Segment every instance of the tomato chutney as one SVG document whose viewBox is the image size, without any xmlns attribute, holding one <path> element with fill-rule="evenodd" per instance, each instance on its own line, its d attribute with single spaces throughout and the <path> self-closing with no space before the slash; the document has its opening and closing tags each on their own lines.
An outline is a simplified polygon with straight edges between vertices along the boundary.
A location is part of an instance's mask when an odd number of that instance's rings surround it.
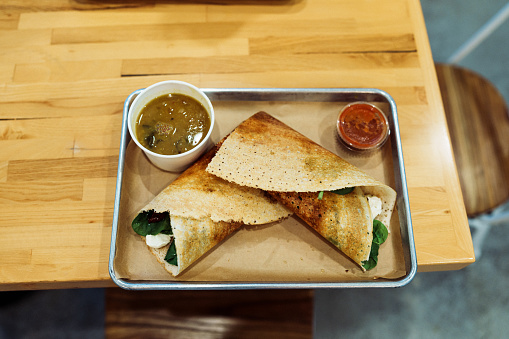
<svg viewBox="0 0 509 339">
<path fill-rule="evenodd" d="M 384 144 L 387 139 L 389 132 L 388 120 L 383 112 L 378 108 L 370 103 L 362 102 L 356 102 L 347 105 L 341 111 L 337 120 L 337 131 L 340 138 L 346 146 L 352 149 L 362 151 L 378 149 Z"/>
</svg>

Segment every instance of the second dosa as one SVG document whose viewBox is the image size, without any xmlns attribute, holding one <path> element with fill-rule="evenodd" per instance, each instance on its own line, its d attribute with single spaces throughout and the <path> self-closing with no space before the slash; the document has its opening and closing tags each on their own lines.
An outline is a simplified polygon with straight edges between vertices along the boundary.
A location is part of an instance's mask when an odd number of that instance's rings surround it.
<svg viewBox="0 0 509 339">
<path fill-rule="evenodd" d="M 388 186 L 376 180 L 362 171 L 265 112 L 259 112 L 240 124 L 224 141 L 222 145 L 207 167 L 208 172 L 239 185 L 265 190 L 289 208 L 320 234 L 364 269 L 370 269 L 376 266 L 379 242 L 385 235 L 378 223 L 389 226 L 396 199 L 396 192 Z"/>
<path fill-rule="evenodd" d="M 143 237 L 152 253 L 168 272 L 175 276 L 178 275 L 204 254 L 237 230 L 243 225 L 253 225 L 270 223 L 287 217 L 292 213 L 261 190 L 230 183 L 204 171 L 207 165 L 220 145 L 216 145 L 161 192 L 156 197 L 140 210 L 132 225 L 133 230 Z"/>
</svg>

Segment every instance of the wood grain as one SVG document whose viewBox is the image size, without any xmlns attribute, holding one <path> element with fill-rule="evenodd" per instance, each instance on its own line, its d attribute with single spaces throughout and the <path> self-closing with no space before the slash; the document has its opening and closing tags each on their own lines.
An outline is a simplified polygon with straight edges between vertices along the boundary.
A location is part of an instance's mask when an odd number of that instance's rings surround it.
<svg viewBox="0 0 509 339">
<path fill-rule="evenodd" d="M 437 71 L 454 152 L 457 163 L 463 195 L 467 213 L 470 217 L 489 212 L 509 199 L 509 114 L 507 104 L 494 85 L 482 76 L 467 69 L 455 66 L 438 64 Z"/>
<path fill-rule="evenodd" d="M 16 289 L 112 286 L 108 271 L 108 260 L 123 102 L 131 92 L 159 81 L 171 79 L 187 81 L 201 87 L 312 87 L 374 87 L 387 91 L 397 103 L 418 259 L 419 270 L 459 269 L 475 261 L 470 235 L 437 80 L 419 0 L 359 1 L 337 0 L 229 0 L 181 2 L 177 1 L 7 0 L 0 4 L 0 191 L 0 290 Z M 20 236 L 29 240 L 16 241 Z"/>
<path fill-rule="evenodd" d="M 106 318 L 105 325 L 107 338 L 134 338 L 138 337 L 155 338 L 292 338 L 312 338 L 313 306 L 313 292 L 308 290 L 273 290 L 251 291 L 153 291 L 134 292 L 116 289 L 106 289 Z"/>
</svg>

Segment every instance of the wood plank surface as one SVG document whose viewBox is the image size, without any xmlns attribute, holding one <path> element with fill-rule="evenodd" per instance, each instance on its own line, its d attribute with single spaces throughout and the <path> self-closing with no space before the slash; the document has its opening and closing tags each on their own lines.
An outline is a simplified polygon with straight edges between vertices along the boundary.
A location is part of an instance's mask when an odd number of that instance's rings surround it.
<svg viewBox="0 0 509 339">
<path fill-rule="evenodd" d="M 474 262 L 471 239 L 424 21 L 418 0 L 360 1 L 335 0 L 215 1 L 124 1 L 5 0 L 0 5 L 0 209 L 3 214 L 0 224 L 0 290 L 46 288 L 112 286 L 108 271 L 108 260 L 123 102 L 130 93 L 158 81 L 172 79 L 187 81 L 201 87 L 330 87 L 374 87 L 387 91 L 397 102 L 419 267 L 420 271 L 458 269 Z"/>
</svg>

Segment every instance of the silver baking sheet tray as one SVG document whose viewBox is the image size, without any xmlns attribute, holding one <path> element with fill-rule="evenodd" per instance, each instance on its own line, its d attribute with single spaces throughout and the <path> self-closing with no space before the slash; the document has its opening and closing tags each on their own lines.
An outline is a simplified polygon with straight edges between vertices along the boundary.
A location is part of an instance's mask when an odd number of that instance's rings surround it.
<svg viewBox="0 0 509 339">
<path fill-rule="evenodd" d="M 389 93 L 376 89 L 347 89 L 203 89 L 212 101 L 216 117 L 216 123 L 212 135 L 212 141 L 216 142 L 229 133 L 241 122 L 260 110 L 266 111 L 319 144 L 337 154 L 377 179 L 386 183 L 396 190 L 398 197 L 391 224 L 390 244 L 381 246 L 378 272 L 363 273 L 358 267 L 309 228 L 295 216 L 271 226 L 241 230 L 210 251 L 177 278 L 171 277 L 154 258 L 129 226 L 133 211 L 137 211 L 149 201 L 151 197 L 138 194 L 138 189 L 149 187 L 150 194 L 155 195 L 179 175 L 160 171 L 153 167 L 131 141 L 127 127 L 127 116 L 130 104 L 141 90 L 134 91 L 125 101 L 124 105 L 109 263 L 110 276 L 117 285 L 125 289 L 137 290 L 243 289 L 286 288 L 343 288 L 400 287 L 409 283 L 416 274 L 417 264 L 396 105 Z M 362 155 L 349 152 L 339 143 L 335 130 L 335 120 L 342 106 L 355 101 L 367 101 L 379 106 L 388 116 L 390 127 L 390 138 L 380 151 Z M 162 271 L 152 275 L 151 268 Z"/>
</svg>

